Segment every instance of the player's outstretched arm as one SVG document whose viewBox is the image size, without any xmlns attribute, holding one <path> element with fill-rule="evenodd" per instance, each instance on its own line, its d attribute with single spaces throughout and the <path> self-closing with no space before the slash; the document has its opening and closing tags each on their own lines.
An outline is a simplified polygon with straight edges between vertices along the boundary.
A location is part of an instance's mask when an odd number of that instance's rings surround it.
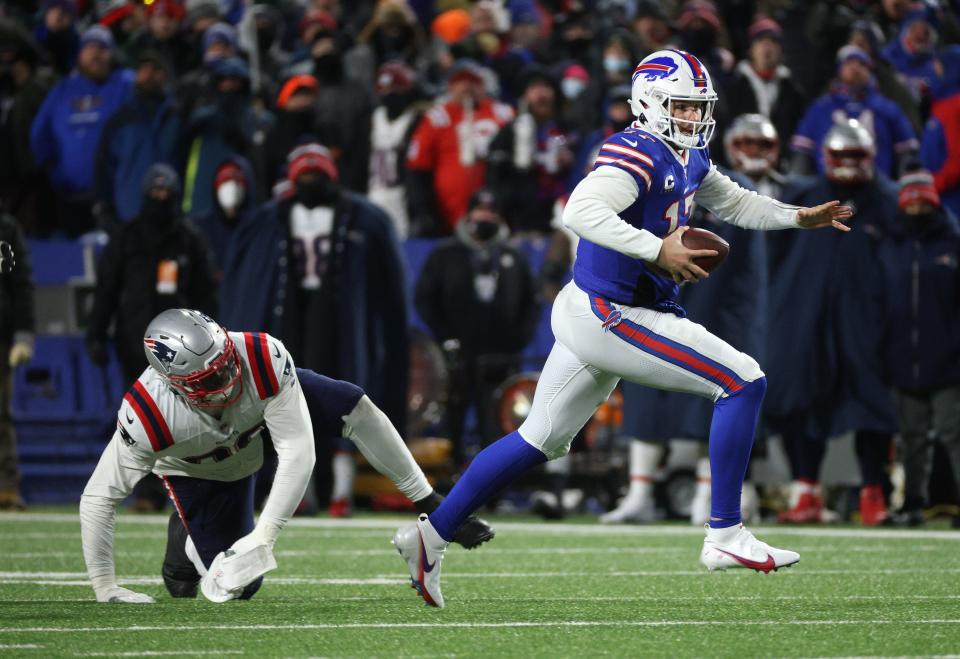
<svg viewBox="0 0 960 659">
<path fill-rule="evenodd" d="M 116 507 L 133 489 L 134 485 L 152 468 L 153 458 L 138 453 L 123 444 L 117 431 L 104 452 L 82 495 L 79 508 L 83 551 L 91 583 L 98 602 L 143 604 L 155 602 L 151 596 L 123 588 L 116 583 L 113 548 Z"/>
<path fill-rule="evenodd" d="M 853 216 L 853 209 L 847 206 L 842 206 L 837 199 L 811 208 L 800 208 L 797 212 L 796 222 L 801 228 L 808 229 L 831 227 L 846 232 L 852 230 L 844 222 Z"/>
</svg>

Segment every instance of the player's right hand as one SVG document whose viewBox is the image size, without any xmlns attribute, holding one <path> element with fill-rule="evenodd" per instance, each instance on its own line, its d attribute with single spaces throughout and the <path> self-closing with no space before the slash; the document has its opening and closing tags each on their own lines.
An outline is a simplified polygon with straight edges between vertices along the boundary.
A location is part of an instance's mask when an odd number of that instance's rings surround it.
<svg viewBox="0 0 960 659">
<path fill-rule="evenodd" d="M 671 233 L 663 239 L 661 249 L 655 264 L 670 275 L 676 283 L 690 282 L 694 283 L 709 276 L 707 272 L 693 262 L 696 257 L 713 256 L 718 253 L 714 250 L 692 250 L 683 245 L 682 236 L 690 227 L 684 226 Z"/>
<path fill-rule="evenodd" d="M 105 603 L 140 604 L 151 604 L 156 603 L 154 599 L 148 595 L 135 592 L 119 586 L 114 586 L 97 592 L 97 601 Z"/>
</svg>

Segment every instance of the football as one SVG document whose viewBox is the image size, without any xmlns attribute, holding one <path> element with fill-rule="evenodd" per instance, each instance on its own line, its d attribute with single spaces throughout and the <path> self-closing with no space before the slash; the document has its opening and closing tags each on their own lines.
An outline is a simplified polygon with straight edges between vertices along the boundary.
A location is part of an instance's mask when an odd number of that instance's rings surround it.
<svg viewBox="0 0 960 659">
<path fill-rule="evenodd" d="M 730 246 L 725 240 L 716 234 L 703 228 L 691 227 L 682 236 L 683 245 L 689 249 L 696 250 L 706 249 L 718 251 L 716 256 L 701 257 L 694 259 L 695 263 L 706 271 L 711 272 L 723 262 L 729 253 Z"/>
</svg>

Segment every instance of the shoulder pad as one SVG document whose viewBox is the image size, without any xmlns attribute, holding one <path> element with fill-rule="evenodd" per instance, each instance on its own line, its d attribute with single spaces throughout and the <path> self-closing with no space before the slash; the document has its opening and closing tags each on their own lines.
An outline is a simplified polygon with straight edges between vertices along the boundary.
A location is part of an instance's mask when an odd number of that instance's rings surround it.
<svg viewBox="0 0 960 659">
<path fill-rule="evenodd" d="M 267 333 L 253 332 L 245 332 L 233 335 L 235 342 L 244 354 L 257 390 L 258 395 L 261 401 L 279 394 L 283 384 L 291 377 L 295 377 L 292 359 L 281 342 Z"/>
<path fill-rule="evenodd" d="M 118 416 L 118 430 L 122 439 L 128 447 L 139 443 L 143 448 L 148 444 L 155 453 L 173 447 L 174 439 L 161 408 L 157 403 L 161 389 L 153 384 L 148 378 L 145 383 L 142 375 L 124 396 Z"/>
</svg>

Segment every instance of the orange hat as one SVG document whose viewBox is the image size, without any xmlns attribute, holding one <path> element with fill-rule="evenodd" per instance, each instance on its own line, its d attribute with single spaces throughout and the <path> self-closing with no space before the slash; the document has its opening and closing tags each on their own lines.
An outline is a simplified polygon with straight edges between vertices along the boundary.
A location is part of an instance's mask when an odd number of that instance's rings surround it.
<svg viewBox="0 0 960 659">
<path fill-rule="evenodd" d="M 431 25 L 431 31 L 447 44 L 453 44 L 459 42 L 469 34 L 471 19 L 470 15 L 466 10 L 460 9 L 453 9 L 442 13 L 435 18 Z"/>
<path fill-rule="evenodd" d="M 287 104 L 291 97 L 299 91 L 306 89 L 314 91 L 319 90 L 319 84 L 317 80 L 314 76 L 307 74 L 302 74 L 291 77 L 283 84 L 277 98 L 276 104 L 278 109 L 283 109 Z"/>
</svg>

